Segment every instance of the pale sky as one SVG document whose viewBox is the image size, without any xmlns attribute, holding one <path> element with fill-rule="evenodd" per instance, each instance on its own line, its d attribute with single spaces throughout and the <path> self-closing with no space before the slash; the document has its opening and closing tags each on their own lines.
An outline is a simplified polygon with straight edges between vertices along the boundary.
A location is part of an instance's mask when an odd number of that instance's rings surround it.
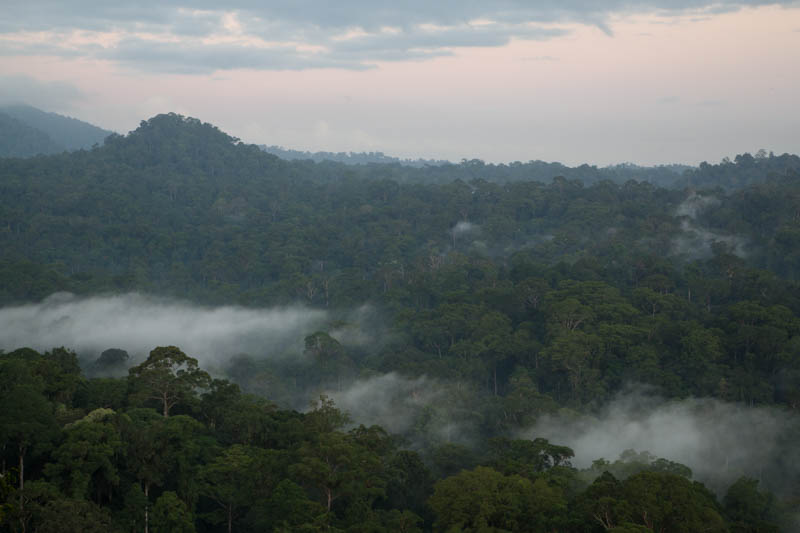
<svg viewBox="0 0 800 533">
<path fill-rule="evenodd" d="M 541 160 L 604 165 L 625 162 L 644 164 L 712 162 L 747 151 L 800 152 L 800 1 L 608 0 L 495 0 L 390 1 L 248 0 L 231 1 L 146 0 L 135 3 L 100 0 L 4 0 L 0 23 L 0 102 L 24 102 L 124 133 L 156 114 L 172 111 L 210 122 L 245 141 L 312 151 L 381 151 L 394 156 L 450 159 L 479 158 L 494 162 Z"/>
</svg>

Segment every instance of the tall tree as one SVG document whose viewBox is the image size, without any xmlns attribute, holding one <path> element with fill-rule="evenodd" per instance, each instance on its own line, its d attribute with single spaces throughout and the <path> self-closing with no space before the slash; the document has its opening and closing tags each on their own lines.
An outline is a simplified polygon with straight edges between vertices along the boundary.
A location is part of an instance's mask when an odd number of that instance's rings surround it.
<svg viewBox="0 0 800 533">
<path fill-rule="evenodd" d="M 171 408 L 176 404 L 192 397 L 197 389 L 209 386 L 211 379 L 208 373 L 198 368 L 198 360 L 188 356 L 178 348 L 174 346 L 158 347 L 151 351 L 147 360 L 141 364 L 130 369 L 129 373 L 135 387 L 139 389 L 137 393 L 147 399 L 156 400 L 161 404 L 163 416 L 168 417 Z"/>
</svg>

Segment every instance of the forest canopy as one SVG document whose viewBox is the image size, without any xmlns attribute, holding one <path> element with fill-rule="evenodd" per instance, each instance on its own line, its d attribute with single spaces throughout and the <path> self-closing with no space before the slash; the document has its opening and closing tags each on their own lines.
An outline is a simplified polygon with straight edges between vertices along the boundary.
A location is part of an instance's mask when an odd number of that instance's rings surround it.
<svg viewBox="0 0 800 533">
<path fill-rule="evenodd" d="M 439 165 L 283 160 L 197 119 L 168 114 L 152 117 L 126 136 L 111 134 L 100 147 L 55 155 L 0 159 L 0 381 L 2 462 L 0 528 L 13 531 L 135 531 L 255 531 L 763 531 L 790 530 L 800 484 L 796 414 L 800 398 L 800 158 L 761 152 L 695 168 L 575 167 L 539 162 L 494 165 L 475 160 Z M 695 453 L 692 465 L 642 448 L 586 458 L 578 436 L 615 416 L 670 429 L 665 421 L 730 421 L 714 425 L 717 457 Z"/>
</svg>

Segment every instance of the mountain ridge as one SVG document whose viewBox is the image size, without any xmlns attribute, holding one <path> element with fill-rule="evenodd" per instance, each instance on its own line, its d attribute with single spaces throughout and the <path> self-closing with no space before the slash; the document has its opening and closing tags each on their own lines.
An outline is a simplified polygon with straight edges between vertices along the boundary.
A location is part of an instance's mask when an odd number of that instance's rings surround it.
<svg viewBox="0 0 800 533">
<path fill-rule="evenodd" d="M 15 104 L 0 106 L 0 113 L 27 127 L 22 128 L 7 121 L 0 123 L 0 136 L 13 139 L 18 134 L 24 134 L 31 140 L 21 146 L 7 140 L 0 145 L 0 156 L 11 157 L 26 157 L 39 154 L 48 155 L 62 152 L 89 149 L 96 145 L 102 145 L 105 138 L 113 132 L 98 127 L 84 121 L 56 113 L 45 111 L 26 104 Z M 26 128 L 36 130 L 37 134 L 30 133 Z"/>
</svg>

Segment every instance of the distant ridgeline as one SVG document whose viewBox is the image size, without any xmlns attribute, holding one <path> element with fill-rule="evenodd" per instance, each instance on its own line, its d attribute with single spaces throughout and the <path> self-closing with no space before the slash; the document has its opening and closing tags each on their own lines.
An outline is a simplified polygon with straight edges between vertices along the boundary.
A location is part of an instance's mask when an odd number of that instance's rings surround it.
<svg viewBox="0 0 800 533">
<path fill-rule="evenodd" d="M 600 168 L 586 164 L 572 168 L 557 162 L 531 161 L 526 163 L 516 162 L 505 164 L 488 164 L 479 159 L 463 160 L 458 164 L 445 160 L 415 159 L 402 159 L 385 155 L 381 152 L 358 153 L 348 152 L 312 152 L 287 149 L 277 146 L 260 145 L 260 149 L 286 160 L 311 160 L 317 162 L 335 162 L 351 165 L 391 165 L 425 169 L 427 172 L 406 174 L 399 177 L 399 181 L 423 181 L 429 183 L 443 183 L 457 179 L 483 179 L 491 182 L 524 181 L 537 181 L 550 182 L 555 176 L 561 176 L 571 179 L 578 179 L 588 183 L 604 180 L 623 182 L 632 179 L 665 185 L 672 185 L 683 172 L 694 167 L 683 165 L 665 165 L 653 167 L 645 167 L 627 163 Z M 435 170 L 428 167 L 442 167 Z"/>
<path fill-rule="evenodd" d="M 0 106 L 0 157 L 27 157 L 41 154 L 45 155 L 82 149 L 89 149 L 96 145 L 102 145 L 104 140 L 111 132 L 79 120 L 54 113 L 49 113 L 27 105 Z"/>
<path fill-rule="evenodd" d="M 397 164 L 414 167 L 423 167 L 427 165 L 436 165 L 451 164 L 445 160 L 421 159 L 403 159 L 386 155 L 382 152 L 337 152 L 339 153 L 321 151 L 315 152 L 293 150 L 274 145 L 270 146 L 258 145 L 263 150 L 286 160 L 312 160 L 316 162 L 330 161 L 353 165 L 374 163 L 379 164 Z"/>
<path fill-rule="evenodd" d="M 800 171 L 800 156 L 785 153 L 779 156 L 761 149 L 754 156 L 748 153 L 737 155 L 732 162 L 729 158 L 724 158 L 719 164 L 713 165 L 706 162 L 701 163 L 698 168 L 687 169 L 684 174 L 684 186 L 696 188 L 708 188 L 721 187 L 727 189 L 738 189 L 764 182 L 770 177 L 777 177 L 784 176 L 788 173 Z"/>
</svg>

